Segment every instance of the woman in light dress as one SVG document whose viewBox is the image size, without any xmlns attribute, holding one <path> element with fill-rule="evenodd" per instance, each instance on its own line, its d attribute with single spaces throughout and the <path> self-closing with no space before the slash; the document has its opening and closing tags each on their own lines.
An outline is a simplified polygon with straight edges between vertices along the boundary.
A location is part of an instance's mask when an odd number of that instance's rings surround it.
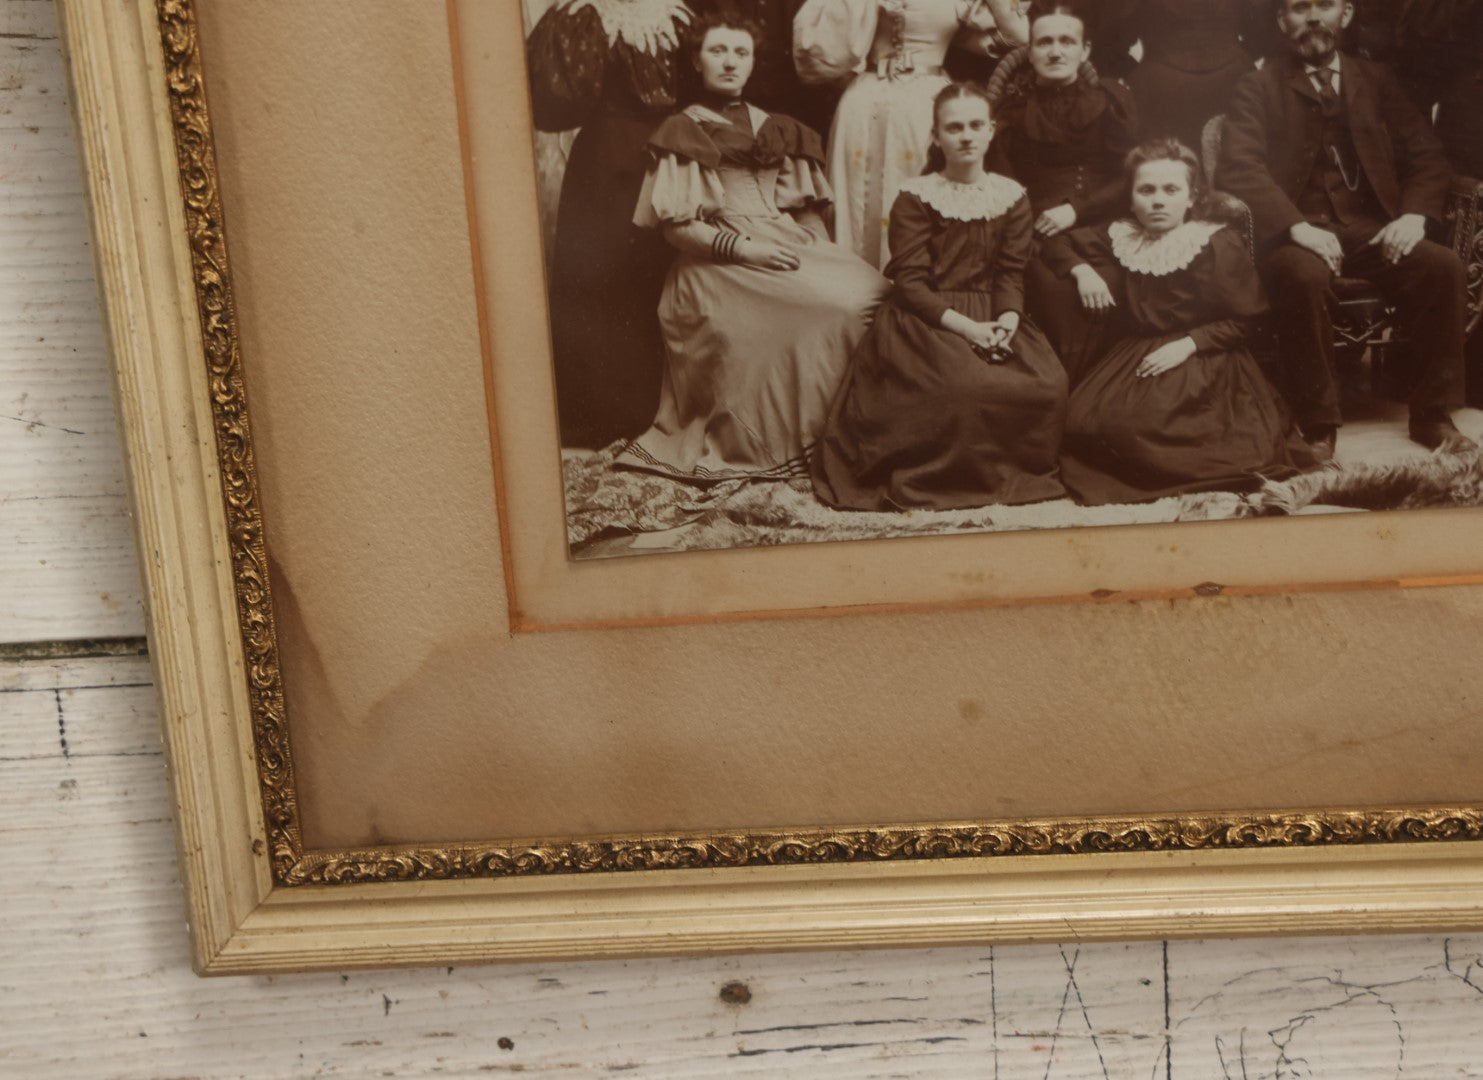
<svg viewBox="0 0 1483 1080">
<path fill-rule="evenodd" d="M 808 455 L 851 355 L 887 285 L 876 269 L 828 240 L 820 215 L 830 202 L 819 135 L 790 117 L 764 112 L 742 96 L 754 63 L 756 29 L 730 15 L 698 18 L 692 59 L 704 87 L 700 100 L 664 121 L 649 140 L 650 164 L 633 218 L 638 225 L 658 230 L 676 252 L 658 309 L 666 360 L 659 410 L 650 429 L 624 445 L 616 464 L 699 483 L 731 479 L 777 479 L 806 476 Z"/>
<path fill-rule="evenodd" d="M 835 196 L 834 240 L 879 268 L 889 262 L 888 216 L 902 182 L 921 173 L 932 141 L 933 99 L 951 81 L 942 69 L 950 45 L 986 55 L 1001 54 L 1028 41 L 1028 26 L 1017 0 L 805 0 L 794 21 L 794 59 L 803 82 L 819 84 L 850 80 L 835 115 L 829 138 L 828 174 Z"/>
</svg>

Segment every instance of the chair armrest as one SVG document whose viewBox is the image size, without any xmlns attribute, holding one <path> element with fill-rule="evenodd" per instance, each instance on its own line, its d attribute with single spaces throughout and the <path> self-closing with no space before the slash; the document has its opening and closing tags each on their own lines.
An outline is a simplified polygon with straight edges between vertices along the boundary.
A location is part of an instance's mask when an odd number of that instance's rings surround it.
<svg viewBox="0 0 1483 1080">
<path fill-rule="evenodd" d="M 1480 223 L 1483 219 L 1483 181 L 1464 176 L 1454 176 L 1446 201 L 1443 219 L 1446 243 L 1465 258 L 1468 248 L 1477 246 Z"/>
<path fill-rule="evenodd" d="M 1028 46 L 1019 46 L 1008 53 L 999 61 L 984 88 L 992 109 L 999 106 L 1010 92 L 1022 92 L 1030 71 Z M 1087 83 L 1099 82 L 1099 76 L 1093 63 L 1089 60 L 1084 60 L 1079 68 L 1078 79 Z"/>
<path fill-rule="evenodd" d="M 997 107 L 1004 97 L 1010 82 L 1028 60 L 1028 46 L 1020 46 L 1005 55 L 999 62 L 991 75 L 985 90 L 992 108 Z"/>
<path fill-rule="evenodd" d="M 1206 197 L 1206 212 L 1210 220 L 1223 223 L 1235 230 L 1243 240 L 1247 251 L 1254 261 L 1256 257 L 1256 245 L 1253 216 L 1248 205 L 1238 197 L 1224 191 L 1212 189 Z"/>
<path fill-rule="evenodd" d="M 1483 181 L 1458 175 L 1453 181 L 1448 197 L 1444 220 L 1446 232 L 1445 242 L 1458 256 L 1464 266 L 1468 301 L 1467 332 L 1471 335 L 1483 321 Z"/>
<path fill-rule="evenodd" d="M 1483 181 L 1469 176 L 1459 175 L 1453 175 L 1450 196 L 1454 198 L 1470 198 L 1476 200 L 1483 197 Z"/>
</svg>

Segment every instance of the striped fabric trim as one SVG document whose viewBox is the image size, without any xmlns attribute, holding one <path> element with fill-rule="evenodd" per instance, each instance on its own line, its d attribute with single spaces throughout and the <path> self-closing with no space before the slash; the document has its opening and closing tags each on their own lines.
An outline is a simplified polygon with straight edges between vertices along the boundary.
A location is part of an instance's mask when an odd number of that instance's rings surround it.
<svg viewBox="0 0 1483 1080">
<path fill-rule="evenodd" d="M 808 460 L 813 447 L 809 445 L 798 455 L 778 465 L 759 470 L 714 470 L 698 465 L 689 470 L 681 469 L 654 456 L 635 440 L 629 440 L 619 451 L 619 457 L 628 456 L 638 459 L 644 468 L 669 476 L 692 481 L 713 482 L 728 480 L 777 480 L 807 478 L 809 474 Z"/>
</svg>

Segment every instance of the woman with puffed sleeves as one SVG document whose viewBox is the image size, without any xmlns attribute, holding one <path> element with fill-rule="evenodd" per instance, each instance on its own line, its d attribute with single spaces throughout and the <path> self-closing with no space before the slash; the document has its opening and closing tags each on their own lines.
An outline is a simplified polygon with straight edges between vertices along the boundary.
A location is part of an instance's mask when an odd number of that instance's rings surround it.
<svg viewBox="0 0 1483 1080">
<path fill-rule="evenodd" d="M 828 239 L 820 216 L 832 198 L 823 171 L 823 148 L 817 133 L 789 117 L 765 112 L 742 97 L 751 69 L 754 28 L 720 15 L 698 22 L 695 61 L 705 86 L 700 100 L 666 120 L 648 141 L 650 163 L 634 215 L 635 224 L 659 232 L 676 252 L 658 309 L 666 360 L 660 406 L 651 428 L 624 445 L 615 463 L 701 484 L 730 479 L 767 480 L 807 476 L 807 458 L 853 351 L 887 285 L 876 270 Z"/>
<path fill-rule="evenodd" d="M 794 58 L 800 78 L 808 84 L 848 83 L 836 111 L 829 136 L 828 177 L 835 194 L 834 240 L 879 268 L 889 263 L 889 214 L 902 183 L 922 171 L 932 140 L 933 100 L 951 82 L 943 67 L 950 45 L 985 55 L 1001 55 L 1027 42 L 1027 24 L 1016 0 L 806 0 L 794 20 Z"/>
</svg>

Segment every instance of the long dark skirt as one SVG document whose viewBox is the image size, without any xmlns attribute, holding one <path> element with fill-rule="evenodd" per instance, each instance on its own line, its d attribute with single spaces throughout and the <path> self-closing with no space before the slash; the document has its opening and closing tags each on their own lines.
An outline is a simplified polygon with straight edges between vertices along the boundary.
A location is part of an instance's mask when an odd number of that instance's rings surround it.
<svg viewBox="0 0 1483 1080">
<path fill-rule="evenodd" d="M 648 161 L 643 148 L 656 123 L 652 117 L 609 111 L 592 118 L 575 139 L 562 186 L 549 291 L 558 411 L 563 445 L 596 448 L 643 431 L 655 419 L 665 356 L 656 310 L 673 253 L 658 230 L 643 229 L 631 224 Z"/>
<path fill-rule="evenodd" d="M 820 499 L 834 507 L 863 510 L 956 509 L 998 504 L 1024 504 L 1063 497 L 1064 491 L 1057 477 L 1057 452 L 1065 416 L 1067 386 L 1064 372 L 1041 331 L 1026 318 L 1013 339 L 1013 356 L 1003 364 L 986 363 L 960 336 L 927 324 L 892 301 L 886 302 L 854 356 L 812 460 L 813 484 Z M 982 293 L 942 294 L 958 312 L 981 321 L 992 317 L 988 296 Z"/>
<path fill-rule="evenodd" d="M 1185 335 L 1181 332 L 1155 338 L 1128 338 L 1119 343 L 1084 378 L 1071 395 L 1061 465 L 1062 480 L 1077 500 L 1086 505 L 1142 502 L 1179 494 L 1221 490 L 1252 491 L 1265 479 L 1284 479 L 1313 464 L 1312 455 L 1294 430 L 1285 408 L 1247 350 L 1215 351 L 1197 354 L 1173 370 L 1143 379 L 1133 374 L 1145 356 L 1164 343 Z"/>
</svg>

